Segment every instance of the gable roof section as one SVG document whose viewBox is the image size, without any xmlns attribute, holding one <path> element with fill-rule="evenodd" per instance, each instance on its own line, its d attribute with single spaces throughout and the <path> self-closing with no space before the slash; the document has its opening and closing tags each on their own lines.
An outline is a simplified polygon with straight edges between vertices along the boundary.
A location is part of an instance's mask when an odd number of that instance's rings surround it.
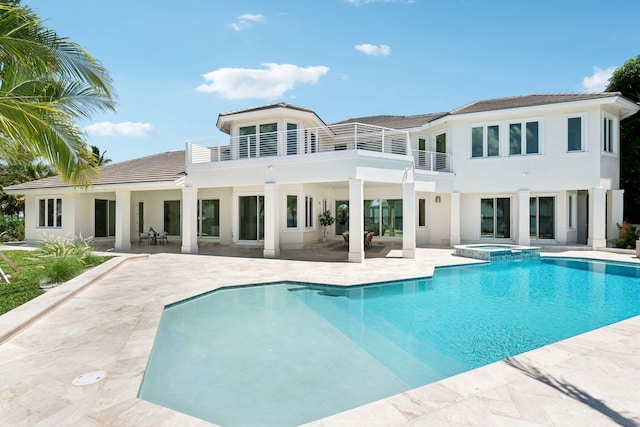
<svg viewBox="0 0 640 427">
<path fill-rule="evenodd" d="M 313 115 L 319 122 L 324 124 L 324 121 L 318 116 L 316 112 L 310 109 L 291 104 L 284 102 L 279 102 L 260 106 L 252 107 L 223 113 L 219 113 L 216 125 L 220 131 L 227 133 L 230 131 L 229 126 L 225 119 L 229 116 L 239 115 L 248 113 L 252 113 L 260 111 L 265 111 L 271 109 L 282 108 L 299 111 Z"/>
<path fill-rule="evenodd" d="M 573 102 L 622 96 L 619 92 L 606 92 L 604 93 L 587 93 L 565 94 L 536 94 L 501 98 L 479 101 L 475 101 L 451 111 L 452 115 L 464 114 L 518 108 L 537 106 L 560 103 Z"/>
<path fill-rule="evenodd" d="M 185 150 L 173 151 L 106 165 L 100 167 L 101 177 L 93 181 L 92 185 L 103 185 L 160 182 L 172 182 L 181 177 L 185 170 Z M 38 180 L 5 187 L 4 190 L 17 191 L 35 189 L 72 187 L 73 185 L 63 181 L 59 175 Z"/>
<path fill-rule="evenodd" d="M 429 123 L 450 113 L 440 112 L 442 113 L 434 113 L 406 116 L 383 115 L 353 118 L 334 123 L 334 125 L 350 123 L 360 123 L 396 129 L 407 129 L 419 127 Z"/>
</svg>

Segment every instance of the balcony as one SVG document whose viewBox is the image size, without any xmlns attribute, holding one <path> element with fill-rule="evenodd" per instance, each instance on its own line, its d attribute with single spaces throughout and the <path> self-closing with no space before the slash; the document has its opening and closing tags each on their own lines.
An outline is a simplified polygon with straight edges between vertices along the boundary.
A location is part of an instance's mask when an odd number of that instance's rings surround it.
<svg viewBox="0 0 640 427">
<path fill-rule="evenodd" d="M 437 171 L 448 171 L 450 160 L 447 154 L 416 150 L 412 150 L 408 133 L 404 131 L 358 123 L 347 123 L 322 127 L 236 136 L 220 141 L 215 140 L 191 142 L 187 143 L 187 160 L 190 164 L 211 163 L 285 156 L 312 156 L 330 152 L 356 150 L 406 156 L 413 156 L 416 168 Z"/>
</svg>

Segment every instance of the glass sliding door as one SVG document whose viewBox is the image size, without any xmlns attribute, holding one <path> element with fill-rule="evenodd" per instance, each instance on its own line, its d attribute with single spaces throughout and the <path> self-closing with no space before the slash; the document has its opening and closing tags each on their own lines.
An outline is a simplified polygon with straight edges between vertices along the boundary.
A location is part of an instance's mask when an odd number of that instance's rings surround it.
<svg viewBox="0 0 640 427">
<path fill-rule="evenodd" d="M 253 241 L 264 240 L 264 196 L 241 196 L 239 199 L 239 240 L 246 240 Z"/>
<path fill-rule="evenodd" d="M 555 197 L 530 197 L 530 237 L 537 240 L 544 239 L 550 240 L 555 239 Z"/>
<path fill-rule="evenodd" d="M 115 218 L 116 216 L 115 201 L 113 200 L 96 199 L 94 203 L 94 237 L 110 237 L 115 236 Z"/>
<path fill-rule="evenodd" d="M 374 232 L 377 236 L 381 235 L 380 232 L 380 199 L 374 199 L 372 200 L 364 200 L 364 231 L 369 232 Z"/>
<path fill-rule="evenodd" d="M 208 200 L 198 200 L 198 208 L 197 231 L 198 237 L 219 237 L 219 199 L 210 199 Z"/>
<path fill-rule="evenodd" d="M 402 236 L 402 199 L 396 199 L 394 200 L 382 200 L 381 205 L 381 231 L 380 235 L 385 236 Z"/>
<path fill-rule="evenodd" d="M 181 219 L 180 208 L 181 204 L 180 200 L 165 200 L 164 203 L 164 212 L 163 231 L 167 232 L 170 235 L 177 236 L 181 236 Z"/>
<path fill-rule="evenodd" d="M 336 235 L 342 235 L 342 233 L 349 230 L 349 200 L 336 200 L 335 205 L 336 218 L 335 225 Z"/>
<path fill-rule="evenodd" d="M 510 216 L 510 198 L 488 198 L 486 199 L 481 199 L 481 224 L 480 237 L 491 239 L 505 239 L 510 238 L 510 229 L 511 225 Z"/>
</svg>

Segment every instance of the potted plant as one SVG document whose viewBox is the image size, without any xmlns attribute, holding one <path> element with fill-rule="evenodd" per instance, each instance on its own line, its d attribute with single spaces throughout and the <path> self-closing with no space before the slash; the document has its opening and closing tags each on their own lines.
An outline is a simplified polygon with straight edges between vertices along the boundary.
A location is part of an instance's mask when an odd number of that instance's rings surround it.
<svg viewBox="0 0 640 427">
<path fill-rule="evenodd" d="M 320 214 L 319 217 L 319 221 L 320 223 L 323 227 L 323 235 L 321 240 L 324 241 L 326 240 L 326 227 L 331 225 L 335 222 L 335 218 L 334 218 L 329 210 L 326 210 Z"/>
</svg>

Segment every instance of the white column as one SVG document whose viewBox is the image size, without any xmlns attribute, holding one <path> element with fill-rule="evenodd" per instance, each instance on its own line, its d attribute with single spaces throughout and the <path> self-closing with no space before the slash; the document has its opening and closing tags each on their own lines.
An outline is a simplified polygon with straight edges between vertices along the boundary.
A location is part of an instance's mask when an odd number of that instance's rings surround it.
<svg viewBox="0 0 640 427">
<path fill-rule="evenodd" d="M 364 212 L 364 186 L 362 178 L 353 178 L 349 180 L 349 245 L 348 262 L 363 262 L 364 258 L 364 220 L 363 216 Z"/>
<path fill-rule="evenodd" d="M 521 190 L 518 194 L 518 220 L 517 227 L 518 233 L 517 242 L 519 245 L 528 246 L 531 244 L 530 236 L 529 219 L 529 208 L 530 190 Z"/>
<path fill-rule="evenodd" d="M 403 185 L 403 258 L 407 258 L 414 259 L 416 250 L 416 214 L 415 191 L 415 182 L 405 182 Z"/>
<path fill-rule="evenodd" d="M 278 209 L 279 204 L 278 195 L 278 185 L 274 183 L 266 183 L 264 186 L 264 213 L 265 217 L 264 222 L 264 245 L 263 256 L 266 258 L 274 258 L 278 257 L 280 253 L 279 240 L 279 229 L 278 222 L 279 218 Z"/>
<path fill-rule="evenodd" d="M 601 188 L 594 188 L 589 191 L 589 217 L 588 246 L 591 246 L 593 249 L 606 247 L 606 190 Z"/>
<path fill-rule="evenodd" d="M 451 218 L 450 229 L 450 245 L 452 246 L 460 244 L 461 240 L 460 233 L 460 192 L 452 192 L 451 195 L 450 218 Z"/>
<path fill-rule="evenodd" d="M 182 187 L 182 243 L 181 252 L 194 254 L 198 253 L 197 230 L 197 197 L 198 189 L 196 188 L 184 186 L 186 187 Z"/>
<path fill-rule="evenodd" d="M 127 250 L 131 249 L 131 195 L 129 190 L 118 190 L 115 192 L 116 198 L 115 244 L 114 248 L 116 251 L 123 250 Z"/>
<path fill-rule="evenodd" d="M 624 190 L 609 190 L 607 200 L 607 208 L 609 213 L 608 217 L 609 219 L 607 239 L 615 239 L 619 236 L 618 224 L 622 225 L 624 220 L 623 212 L 624 204 L 623 198 Z"/>
</svg>

